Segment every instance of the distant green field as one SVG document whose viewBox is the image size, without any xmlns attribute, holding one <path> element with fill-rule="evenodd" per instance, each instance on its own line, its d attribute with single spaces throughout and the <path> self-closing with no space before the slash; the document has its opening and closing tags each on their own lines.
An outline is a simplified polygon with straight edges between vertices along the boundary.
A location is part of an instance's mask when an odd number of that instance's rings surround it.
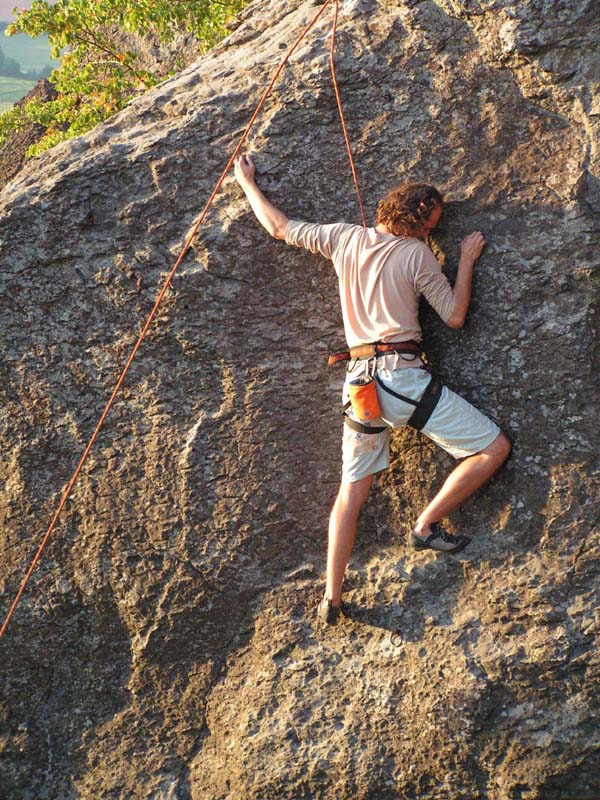
<svg viewBox="0 0 600 800">
<path fill-rule="evenodd" d="M 23 71 L 33 69 L 39 71 L 48 64 L 58 66 L 59 61 L 50 59 L 50 46 L 48 42 L 48 38 L 44 36 L 33 39 L 25 34 L 17 34 L 11 37 L 6 37 L 3 31 L 0 31 L 0 47 L 6 56 L 17 60 L 20 64 Z"/>
<path fill-rule="evenodd" d="M 58 66 L 59 61 L 50 58 L 50 47 L 47 36 L 43 36 L 33 39 L 25 34 L 19 34 L 7 38 L 4 33 L 7 23 L 0 23 L 0 48 L 6 58 L 11 58 L 17 61 L 20 65 L 22 72 L 34 71 L 39 73 L 47 65 Z M 14 77 L 0 76 L 0 113 L 6 110 L 22 97 L 35 85 L 33 81 Z"/>
<path fill-rule="evenodd" d="M 0 76 L 0 113 L 5 111 L 13 105 L 18 100 L 26 94 L 36 83 L 30 81 Z"/>
</svg>

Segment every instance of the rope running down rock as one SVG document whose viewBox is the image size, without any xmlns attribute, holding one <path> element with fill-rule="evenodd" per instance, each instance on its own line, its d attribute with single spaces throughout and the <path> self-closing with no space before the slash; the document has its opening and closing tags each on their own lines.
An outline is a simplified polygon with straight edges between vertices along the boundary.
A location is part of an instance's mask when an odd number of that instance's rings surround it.
<svg viewBox="0 0 600 800">
<path fill-rule="evenodd" d="M 279 65 L 258 104 L 202 211 L 188 236 L 176 261 L 163 284 L 158 296 L 115 386 L 103 412 L 72 476 L 64 492 L 58 507 L 13 601 L 0 629 L 0 639 L 3 636 L 30 578 L 55 527 L 93 445 L 96 440 L 120 388 L 179 266 L 187 253 L 217 194 L 226 176 L 243 146 L 254 123 L 265 103 L 283 69 L 293 53 L 332 1 L 325 0 L 324 4 L 302 32 Z M 335 8 L 330 49 L 330 66 L 341 123 L 364 226 L 366 227 L 366 221 L 340 98 L 335 72 L 334 57 L 336 30 L 339 0 L 333 0 Z"/>
</svg>

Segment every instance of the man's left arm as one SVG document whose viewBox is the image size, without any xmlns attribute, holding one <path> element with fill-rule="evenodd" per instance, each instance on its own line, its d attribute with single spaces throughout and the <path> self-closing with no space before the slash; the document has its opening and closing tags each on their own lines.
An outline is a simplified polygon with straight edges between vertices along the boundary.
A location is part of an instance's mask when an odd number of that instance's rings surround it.
<svg viewBox="0 0 600 800">
<path fill-rule="evenodd" d="M 455 285 L 451 286 L 434 256 L 427 246 L 423 245 L 419 254 L 418 265 L 416 271 L 416 286 L 419 293 L 423 294 L 428 302 L 448 326 L 454 329 L 460 329 L 464 324 L 467 311 L 470 303 L 473 268 L 485 244 L 485 240 L 481 232 L 477 231 L 464 239 L 461 245 L 461 255 Z"/>
<path fill-rule="evenodd" d="M 453 289 L 453 295 L 455 303 L 453 313 L 446 321 L 450 328 L 460 329 L 464 324 L 471 297 L 471 288 L 474 266 L 482 251 L 485 244 L 484 235 L 479 231 L 474 231 L 461 242 L 461 253 L 459 261 L 457 275 Z"/>
<path fill-rule="evenodd" d="M 244 192 L 256 217 L 270 235 L 277 239 L 285 239 L 285 233 L 288 222 L 288 218 L 266 198 L 256 184 L 255 179 L 255 166 L 249 154 L 242 154 L 235 161 L 235 176 Z"/>
</svg>

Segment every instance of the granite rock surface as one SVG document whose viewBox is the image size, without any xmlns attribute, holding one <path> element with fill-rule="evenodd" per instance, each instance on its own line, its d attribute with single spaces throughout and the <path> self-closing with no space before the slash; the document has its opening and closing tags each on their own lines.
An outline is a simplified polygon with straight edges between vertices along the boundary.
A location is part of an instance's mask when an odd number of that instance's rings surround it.
<svg viewBox="0 0 600 800">
<path fill-rule="evenodd" d="M 340 375 L 325 358 L 343 342 L 335 275 L 325 260 L 270 239 L 255 221 L 234 178 L 229 176 L 173 282 L 0 646 L 0 785 L 7 800 L 152 798 L 156 800 L 594 800 L 600 797 L 598 444 L 595 412 L 598 366 L 598 111 L 597 6 L 594 2 L 525 0 L 351 0 L 341 3 L 336 65 L 363 196 L 370 218 L 381 195 L 401 179 L 422 179 L 439 185 L 448 201 L 433 247 L 453 279 L 461 237 L 480 228 L 489 242 L 476 272 L 472 305 L 465 328 L 454 333 L 423 307 L 426 351 L 445 381 L 497 421 L 514 441 L 512 458 L 491 483 L 450 517 L 450 527 L 473 536 L 472 546 L 455 558 L 409 551 L 405 538 L 416 515 L 452 466 L 450 459 L 411 430 L 393 436 L 390 470 L 379 475 L 362 517 L 345 591 L 349 612 L 336 628 L 321 628 L 313 613 L 323 585 L 326 522 L 340 476 Z M 247 7 L 231 36 L 210 53 L 90 133 L 31 161 L 0 194 L 1 403 L 0 580 L 3 613 L 7 610 L 162 283 L 277 65 L 320 4 L 295 0 L 261 0 Z M 291 218 L 360 222 L 327 64 L 332 8 L 327 9 L 293 57 L 250 135 L 261 187 Z"/>
</svg>

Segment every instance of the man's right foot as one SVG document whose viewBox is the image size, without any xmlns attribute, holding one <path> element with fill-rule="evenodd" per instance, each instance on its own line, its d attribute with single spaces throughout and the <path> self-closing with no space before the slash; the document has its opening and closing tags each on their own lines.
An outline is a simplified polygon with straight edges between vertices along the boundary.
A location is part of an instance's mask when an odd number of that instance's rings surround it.
<svg viewBox="0 0 600 800">
<path fill-rule="evenodd" d="M 334 625 L 337 623 L 341 608 L 341 603 L 335 607 L 328 598 L 323 598 L 320 604 L 319 603 L 318 614 L 319 618 L 328 625 Z"/>
<path fill-rule="evenodd" d="M 415 550 L 430 549 L 451 554 L 459 552 L 467 546 L 471 540 L 469 537 L 462 535 L 456 536 L 447 532 L 439 523 L 431 523 L 430 528 L 430 532 L 422 535 L 415 530 L 409 534 L 409 542 Z"/>
</svg>

